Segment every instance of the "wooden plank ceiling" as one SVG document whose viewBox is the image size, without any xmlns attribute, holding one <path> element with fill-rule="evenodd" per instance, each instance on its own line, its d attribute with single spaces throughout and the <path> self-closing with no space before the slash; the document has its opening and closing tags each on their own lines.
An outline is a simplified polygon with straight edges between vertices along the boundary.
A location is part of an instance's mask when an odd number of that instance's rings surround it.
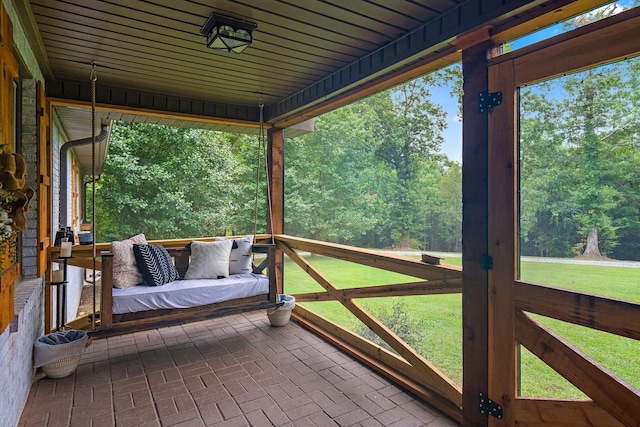
<svg viewBox="0 0 640 427">
<path fill-rule="evenodd" d="M 502 25 L 524 13 L 549 8 L 549 4 L 567 4 L 569 0 L 198 0 L 15 0 L 22 22 L 31 24 L 32 44 L 41 47 L 35 53 L 45 73 L 48 96 L 60 99 L 88 101 L 91 63 L 95 61 L 98 77 L 98 101 L 103 105 L 126 107 L 121 112 L 138 109 L 170 114 L 175 113 L 214 118 L 225 126 L 236 123 L 255 125 L 259 118 L 257 104 L 262 93 L 267 121 L 278 124 L 295 114 L 398 72 L 403 68 L 444 51 L 456 53 L 450 43 L 456 36 L 487 24 Z M 200 29 L 213 12 L 257 23 L 253 44 L 240 55 L 207 48 Z M 286 124 L 303 121 L 305 116 Z"/>
</svg>

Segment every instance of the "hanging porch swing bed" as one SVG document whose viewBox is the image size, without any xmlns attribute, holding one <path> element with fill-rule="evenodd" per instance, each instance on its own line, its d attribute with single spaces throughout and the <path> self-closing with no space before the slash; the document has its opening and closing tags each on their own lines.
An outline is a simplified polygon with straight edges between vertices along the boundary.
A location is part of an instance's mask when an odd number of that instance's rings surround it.
<svg viewBox="0 0 640 427">
<path fill-rule="evenodd" d="M 111 252 L 102 253 L 100 327 L 89 334 L 93 336 L 112 335 L 196 321 L 241 312 L 277 307 L 283 304 L 278 302 L 274 260 L 275 246 L 270 244 L 255 244 L 252 237 L 221 239 L 214 241 L 194 241 L 185 247 L 173 248 L 147 244 L 143 235 L 139 234 L 129 239 L 111 244 Z M 266 256 L 259 265 L 254 265 L 252 253 L 262 253 Z M 268 276 L 262 273 L 268 268 Z"/>
<path fill-rule="evenodd" d="M 123 241 L 111 242 L 111 252 L 101 253 L 101 304 L 99 314 L 96 310 L 96 296 L 95 273 L 97 269 L 97 250 L 94 237 L 92 249 L 94 304 L 91 336 L 115 335 L 134 331 L 190 322 L 241 312 L 279 307 L 285 303 L 278 300 L 275 261 L 275 243 L 272 236 L 264 237 L 269 243 L 257 244 L 258 205 L 261 161 L 268 175 L 267 159 L 263 152 L 266 148 L 263 114 L 264 105 L 261 94 L 259 103 L 260 117 L 260 128 L 257 147 L 256 184 L 253 235 L 242 238 L 217 238 L 213 241 L 194 240 L 184 247 L 167 247 L 149 244 L 142 233 Z M 91 74 L 92 98 L 92 206 L 96 206 L 95 163 L 96 83 L 98 76 L 93 62 Z M 267 203 L 270 221 L 273 219 L 270 182 L 267 178 Z M 258 266 L 253 263 L 253 253 L 262 253 L 267 256 Z M 96 212 L 92 209 L 92 228 L 96 222 Z M 96 324 L 98 315 L 100 319 L 99 329 Z"/>
</svg>

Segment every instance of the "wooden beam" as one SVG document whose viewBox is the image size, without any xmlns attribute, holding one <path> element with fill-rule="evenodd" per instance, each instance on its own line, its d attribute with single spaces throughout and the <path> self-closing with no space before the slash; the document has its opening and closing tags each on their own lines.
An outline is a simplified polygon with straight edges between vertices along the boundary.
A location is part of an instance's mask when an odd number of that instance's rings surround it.
<svg viewBox="0 0 640 427">
<path fill-rule="evenodd" d="M 15 314 L 14 310 L 15 288 L 15 280 L 19 277 L 20 271 L 19 273 L 20 264 L 16 263 L 5 269 L 0 275 L 0 334 L 10 325 L 11 321 Z"/>
<path fill-rule="evenodd" d="M 635 426 L 640 425 L 640 392 L 629 385 L 570 344 L 525 313 L 518 311 L 516 315 L 516 337 L 525 347 L 562 376 L 586 394 L 597 404 L 623 424 L 627 426 Z"/>
<path fill-rule="evenodd" d="M 593 23 L 524 48 L 506 54 L 492 60 L 490 64 L 496 64 L 507 61 L 514 61 L 514 79 L 517 86 L 531 83 L 581 69 L 588 68 L 604 63 L 636 54 L 640 51 L 638 41 L 640 37 L 640 8 L 635 8 Z"/>
<path fill-rule="evenodd" d="M 133 114 L 141 114 L 158 117 L 197 121 L 216 124 L 244 126 L 259 128 L 259 108 L 226 104 L 200 100 L 186 99 L 170 95 L 144 93 L 137 90 L 117 87 L 107 87 L 99 83 L 96 94 L 96 105 L 99 110 Z M 91 86 L 87 83 L 59 80 L 48 80 L 46 84 L 47 95 L 54 105 L 90 108 L 91 103 Z"/>
<path fill-rule="evenodd" d="M 552 425 L 558 427 L 581 427 L 585 426 L 600 427 L 624 427 L 621 423 L 605 411 L 599 406 L 591 400 L 577 399 L 562 399 L 530 398 L 518 397 L 515 402 L 517 425 L 524 427 L 544 427 Z"/>
<path fill-rule="evenodd" d="M 336 286 L 295 251 L 280 241 L 275 244 L 282 249 L 300 268 L 308 274 L 328 292 L 324 293 L 311 293 L 300 296 L 306 301 L 318 301 L 322 300 L 327 301 L 333 300 L 342 301 L 352 298 L 387 297 L 392 296 L 415 295 L 460 293 L 460 279 L 438 280 L 423 282 L 419 282 L 346 289 L 340 289 Z"/>
<path fill-rule="evenodd" d="M 441 50 L 425 56 L 418 61 L 397 70 L 371 82 L 345 89 L 344 93 L 309 106 L 293 114 L 270 118 L 274 127 L 287 128 L 343 106 L 353 103 L 368 96 L 393 87 L 399 84 L 450 65 L 460 59 L 460 53 L 452 46 L 446 46 Z"/>
<path fill-rule="evenodd" d="M 296 320 L 305 319 L 307 323 L 312 324 L 317 328 L 329 333 L 334 336 L 374 358 L 386 368 L 390 368 L 410 377 L 417 379 L 414 367 L 404 359 L 384 348 L 348 330 L 336 323 L 301 305 L 296 305 L 292 314 L 296 316 Z"/>
<path fill-rule="evenodd" d="M 268 198 L 270 202 L 270 206 L 267 212 L 267 232 L 271 234 L 284 234 L 284 129 L 269 129 L 268 135 L 267 165 L 269 186 L 268 189 Z M 279 293 L 284 293 L 283 285 L 284 286 L 283 276 L 284 272 L 284 255 L 280 249 L 276 249 L 274 259 L 277 288 Z"/>
<path fill-rule="evenodd" d="M 39 180 L 37 188 L 37 211 L 36 238 L 37 242 L 36 263 L 36 274 L 41 277 L 49 267 L 47 263 L 47 248 L 52 245 L 53 227 L 52 210 L 53 190 L 51 185 L 52 167 L 53 169 L 52 157 L 53 153 L 50 117 L 50 104 L 46 98 L 44 87 L 41 82 L 36 82 L 36 91 L 37 131 L 37 158 L 36 167 Z"/>
<path fill-rule="evenodd" d="M 463 98 L 462 184 L 463 204 L 462 237 L 462 310 L 463 336 L 463 402 L 464 426 L 488 426 L 488 419 L 477 410 L 479 392 L 487 393 L 488 388 L 488 296 L 487 292 L 488 280 L 488 273 L 481 265 L 481 259 L 488 254 L 488 120 L 486 115 L 478 113 L 478 94 L 487 89 L 488 77 L 486 54 L 489 45 L 484 43 L 462 50 L 463 90 L 466 95 Z"/>
<path fill-rule="evenodd" d="M 640 304 L 588 294 L 518 281 L 515 289 L 516 307 L 521 310 L 542 315 L 575 324 L 635 339 L 640 341 Z"/>
<path fill-rule="evenodd" d="M 490 419 L 490 425 L 511 425 L 515 423 L 513 403 L 517 392 L 516 366 L 517 359 L 514 324 L 515 305 L 514 292 L 514 283 L 517 272 L 517 176 L 516 91 L 513 81 L 513 69 L 511 61 L 490 68 L 488 92 L 502 92 L 502 104 L 489 111 L 489 123 L 488 226 L 489 255 L 493 258 L 493 269 L 489 270 L 488 298 L 489 304 L 488 316 L 489 332 L 489 378 L 488 397 L 503 407 L 503 419 Z"/>
<path fill-rule="evenodd" d="M 458 36 L 451 44 L 461 51 L 467 51 L 467 59 L 469 53 L 473 52 L 474 48 L 484 50 L 486 49 L 487 43 L 490 40 L 491 36 L 492 25 L 486 25 L 462 35 Z M 463 56 L 463 62 L 464 60 L 464 55 Z"/>
<path fill-rule="evenodd" d="M 445 281 L 433 281 L 406 283 L 392 284 L 364 287 L 344 289 L 340 289 L 336 292 L 319 292 L 313 293 L 295 294 L 296 302 L 329 301 L 339 299 L 390 297 L 418 295 L 454 294 L 462 292 L 461 281 L 459 278 Z"/>
<path fill-rule="evenodd" d="M 462 279 L 452 279 L 448 280 L 438 280 L 419 282 L 404 283 L 374 286 L 345 289 L 341 291 L 345 298 L 362 298 L 381 297 L 398 296 L 419 295 L 450 294 L 461 293 L 462 289 Z"/>
<path fill-rule="evenodd" d="M 276 246 L 288 255 L 290 259 L 296 263 L 300 268 L 310 276 L 331 295 L 332 295 L 334 300 L 338 299 L 337 287 L 327 278 L 314 267 L 309 264 L 305 259 L 292 249 L 280 241 L 276 241 Z"/>
<path fill-rule="evenodd" d="M 4 5 L 0 3 L 0 144 L 4 144 L 3 148 L 8 152 L 14 152 L 16 144 L 15 137 L 15 129 L 20 124 L 14 121 L 18 113 L 15 109 L 15 100 L 14 79 L 19 76 L 18 63 L 14 55 L 13 24 Z M 4 332 L 10 325 L 15 315 L 15 283 L 20 273 L 20 264 L 17 258 L 15 245 L 11 245 L 4 240 L 4 246 L 0 256 L 0 333 Z M 20 237 L 14 234 L 9 238 L 15 243 Z"/>
<path fill-rule="evenodd" d="M 314 253 L 373 267 L 428 280 L 440 280 L 461 278 L 461 267 L 446 265 L 435 266 L 423 263 L 419 260 L 397 255 L 389 254 L 373 250 L 350 247 L 350 246 L 328 243 L 286 235 L 276 235 L 276 243 L 285 244 L 290 248 Z"/>
<path fill-rule="evenodd" d="M 607 0 L 553 0 L 555 1 L 541 3 L 538 7 L 519 14 L 512 19 L 496 25 L 491 32 L 493 42 L 497 44 L 505 43 L 516 39 L 531 33 L 548 27 L 562 21 L 589 11 L 600 5 L 607 3 Z"/>
<path fill-rule="evenodd" d="M 102 259 L 101 280 L 102 285 L 101 288 L 100 311 L 100 327 L 107 329 L 113 327 L 113 302 L 111 285 L 113 282 L 113 254 L 102 251 L 101 255 Z"/>
</svg>

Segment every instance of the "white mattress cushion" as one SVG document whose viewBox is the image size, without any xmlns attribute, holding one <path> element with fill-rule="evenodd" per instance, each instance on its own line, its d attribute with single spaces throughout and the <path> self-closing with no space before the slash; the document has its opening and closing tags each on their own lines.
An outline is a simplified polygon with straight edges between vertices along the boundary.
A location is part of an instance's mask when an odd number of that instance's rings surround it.
<svg viewBox="0 0 640 427">
<path fill-rule="evenodd" d="M 240 274 L 221 279 L 201 279 L 179 280 L 159 286 L 136 286 L 124 289 L 113 289 L 113 314 L 119 314 L 158 309 L 187 308 L 241 298 L 265 294 L 269 293 L 269 282 L 266 276 L 259 274 Z"/>
</svg>

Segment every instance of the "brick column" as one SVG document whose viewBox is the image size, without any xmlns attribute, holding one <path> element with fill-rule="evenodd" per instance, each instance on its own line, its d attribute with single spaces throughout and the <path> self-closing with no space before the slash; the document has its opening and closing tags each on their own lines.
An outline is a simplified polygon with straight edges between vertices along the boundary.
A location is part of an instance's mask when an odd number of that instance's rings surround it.
<svg viewBox="0 0 640 427">
<path fill-rule="evenodd" d="M 36 104 L 36 82 L 32 79 L 21 79 L 22 107 L 20 152 L 25 160 L 27 168 L 27 185 L 37 191 L 37 127 Z M 33 278 L 37 275 L 36 262 L 37 240 L 36 230 L 37 226 L 37 193 L 30 202 L 29 211 L 27 212 L 28 228 L 22 232 L 21 241 L 22 246 L 21 267 L 21 275 L 26 278 Z"/>
</svg>

